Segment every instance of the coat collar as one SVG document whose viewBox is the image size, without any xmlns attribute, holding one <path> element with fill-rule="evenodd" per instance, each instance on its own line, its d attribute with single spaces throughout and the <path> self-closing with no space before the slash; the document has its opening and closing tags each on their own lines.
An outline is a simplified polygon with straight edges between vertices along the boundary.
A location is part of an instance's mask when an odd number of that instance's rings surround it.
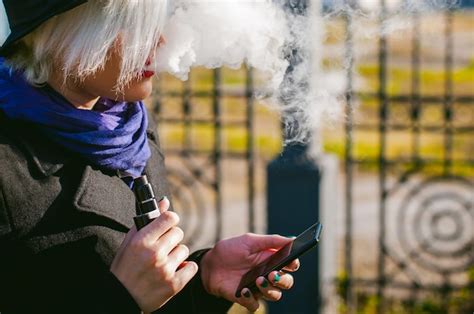
<svg viewBox="0 0 474 314">
<path fill-rule="evenodd" d="M 5 134 L 22 150 L 27 158 L 31 160 L 36 170 L 44 176 L 50 176 L 62 169 L 65 163 L 70 160 L 72 156 L 67 151 L 45 139 L 34 125 L 30 123 L 19 121 L 15 121 L 9 120 L 0 110 L 0 127 Z"/>
</svg>

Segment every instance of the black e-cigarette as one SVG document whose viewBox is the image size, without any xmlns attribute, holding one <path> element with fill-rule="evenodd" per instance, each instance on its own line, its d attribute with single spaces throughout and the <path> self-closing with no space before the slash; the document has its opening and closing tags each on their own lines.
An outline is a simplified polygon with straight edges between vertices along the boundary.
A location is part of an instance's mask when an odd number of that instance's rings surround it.
<svg viewBox="0 0 474 314">
<path fill-rule="evenodd" d="M 138 231 L 156 218 L 160 216 L 160 212 L 156 198 L 153 189 L 146 176 L 144 175 L 135 179 L 133 188 L 137 203 L 136 206 L 136 210 L 137 216 L 133 218 Z"/>
</svg>

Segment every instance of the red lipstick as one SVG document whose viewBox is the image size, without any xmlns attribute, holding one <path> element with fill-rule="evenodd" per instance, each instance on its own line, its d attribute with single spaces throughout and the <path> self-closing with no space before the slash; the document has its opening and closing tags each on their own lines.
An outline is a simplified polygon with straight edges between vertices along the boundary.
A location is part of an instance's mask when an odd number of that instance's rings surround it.
<svg viewBox="0 0 474 314">
<path fill-rule="evenodd" d="M 154 76 L 155 72 L 153 71 L 143 71 L 142 74 L 142 76 L 146 78 L 150 78 L 150 77 Z"/>
</svg>

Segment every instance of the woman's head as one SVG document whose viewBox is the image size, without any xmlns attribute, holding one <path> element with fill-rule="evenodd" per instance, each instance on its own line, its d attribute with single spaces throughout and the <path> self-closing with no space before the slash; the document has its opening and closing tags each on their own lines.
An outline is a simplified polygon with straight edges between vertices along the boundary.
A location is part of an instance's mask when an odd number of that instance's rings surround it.
<svg viewBox="0 0 474 314">
<path fill-rule="evenodd" d="M 88 2 L 72 10 L 50 19 L 33 32 L 17 43 L 13 53 L 6 59 L 15 68 L 24 71 L 26 79 L 32 84 L 39 85 L 54 81 L 60 81 L 65 88 L 72 87 L 79 88 L 95 96 L 102 96 L 132 101 L 145 98 L 151 91 L 151 82 L 145 70 L 153 71 L 151 61 L 159 44 L 167 12 L 167 0 L 89 0 Z"/>
</svg>

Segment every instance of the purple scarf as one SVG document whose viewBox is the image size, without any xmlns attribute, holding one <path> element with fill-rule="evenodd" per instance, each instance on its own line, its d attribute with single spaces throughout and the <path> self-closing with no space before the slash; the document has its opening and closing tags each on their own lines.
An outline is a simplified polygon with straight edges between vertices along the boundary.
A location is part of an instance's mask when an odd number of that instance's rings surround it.
<svg viewBox="0 0 474 314">
<path fill-rule="evenodd" d="M 93 110 L 85 110 L 77 109 L 60 95 L 49 88 L 34 88 L 25 81 L 21 73 L 16 73 L 7 68 L 0 58 L 0 109 L 9 119 L 27 121 L 35 124 L 48 138 L 69 150 L 80 155 L 92 163 L 105 169 L 124 172 L 128 175 L 136 177 L 141 175 L 151 154 L 147 139 L 146 131 L 148 123 L 146 109 L 142 102 L 116 102 L 101 97 Z"/>
</svg>

